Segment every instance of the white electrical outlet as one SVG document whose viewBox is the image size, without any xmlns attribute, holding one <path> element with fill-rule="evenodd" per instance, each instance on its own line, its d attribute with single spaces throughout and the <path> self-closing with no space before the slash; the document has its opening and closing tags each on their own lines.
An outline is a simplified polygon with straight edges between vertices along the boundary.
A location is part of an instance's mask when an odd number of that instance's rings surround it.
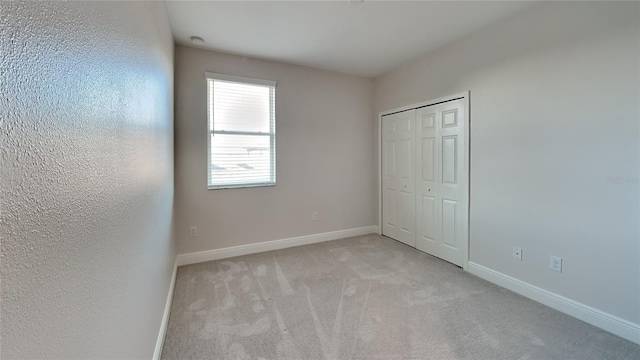
<svg viewBox="0 0 640 360">
<path fill-rule="evenodd" d="M 555 256 L 551 255 L 550 258 L 550 269 L 558 272 L 562 272 L 562 258 Z"/>
<path fill-rule="evenodd" d="M 190 237 L 196 237 L 198 235 L 198 231 L 197 226 L 191 226 L 190 229 Z"/>
<path fill-rule="evenodd" d="M 312 212 L 312 220 L 314 221 L 318 221 L 318 212 Z"/>
<path fill-rule="evenodd" d="M 522 259 L 522 249 L 518 247 L 513 247 L 513 251 L 512 254 L 513 258 L 521 261 Z"/>
</svg>

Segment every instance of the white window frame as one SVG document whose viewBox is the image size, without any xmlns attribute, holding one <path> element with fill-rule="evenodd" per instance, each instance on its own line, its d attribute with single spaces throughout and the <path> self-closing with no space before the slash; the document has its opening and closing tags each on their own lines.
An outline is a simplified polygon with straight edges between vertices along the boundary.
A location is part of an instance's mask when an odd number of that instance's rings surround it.
<svg viewBox="0 0 640 360">
<path fill-rule="evenodd" d="M 276 182 L 276 138 L 275 99 L 275 90 L 277 82 L 275 81 L 250 78 L 209 72 L 205 72 L 206 84 L 207 108 L 207 188 L 211 190 L 257 187 L 275 186 Z M 209 182 L 211 173 L 211 166 L 212 162 L 211 155 L 211 137 L 216 134 L 235 135 L 251 135 L 270 136 L 271 160 L 271 180 L 267 182 L 251 183 L 239 183 L 217 184 L 213 185 Z M 214 131 L 213 126 L 215 119 L 213 119 L 213 96 L 209 92 L 209 82 L 214 80 L 218 81 L 233 82 L 243 84 L 260 85 L 274 88 L 270 93 L 270 133 L 258 132 L 232 131 Z"/>
</svg>

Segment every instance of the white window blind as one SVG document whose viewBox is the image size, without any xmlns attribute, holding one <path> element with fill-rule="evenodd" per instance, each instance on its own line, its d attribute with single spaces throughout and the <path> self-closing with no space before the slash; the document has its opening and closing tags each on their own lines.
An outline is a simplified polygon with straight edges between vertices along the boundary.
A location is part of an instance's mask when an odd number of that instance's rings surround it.
<svg viewBox="0 0 640 360">
<path fill-rule="evenodd" d="M 214 189 L 276 185 L 275 164 L 276 157 L 275 148 L 276 133 L 275 128 L 275 82 L 271 81 L 245 78 L 213 73 L 206 73 L 208 93 L 208 127 L 209 131 L 208 162 L 208 189 Z"/>
</svg>

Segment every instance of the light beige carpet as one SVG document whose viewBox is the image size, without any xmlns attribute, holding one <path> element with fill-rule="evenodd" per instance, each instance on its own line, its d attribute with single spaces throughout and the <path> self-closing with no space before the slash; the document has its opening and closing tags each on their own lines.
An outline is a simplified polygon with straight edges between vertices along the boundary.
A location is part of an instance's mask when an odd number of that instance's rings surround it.
<svg viewBox="0 0 640 360">
<path fill-rule="evenodd" d="M 475 277 L 450 264 L 377 234 L 179 267 L 169 325 L 162 357 L 166 359 L 640 359 L 640 346 Z"/>
</svg>

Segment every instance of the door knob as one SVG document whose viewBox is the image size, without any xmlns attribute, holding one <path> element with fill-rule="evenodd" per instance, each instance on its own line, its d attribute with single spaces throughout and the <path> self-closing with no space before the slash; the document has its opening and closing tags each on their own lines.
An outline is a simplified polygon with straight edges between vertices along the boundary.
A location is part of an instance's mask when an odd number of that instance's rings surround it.
<svg viewBox="0 0 640 360">
<path fill-rule="evenodd" d="M 406 188 L 406 185 L 402 186 L 405 188 Z"/>
<path fill-rule="evenodd" d="M 430 193 L 430 188 L 428 190 Z"/>
</svg>

